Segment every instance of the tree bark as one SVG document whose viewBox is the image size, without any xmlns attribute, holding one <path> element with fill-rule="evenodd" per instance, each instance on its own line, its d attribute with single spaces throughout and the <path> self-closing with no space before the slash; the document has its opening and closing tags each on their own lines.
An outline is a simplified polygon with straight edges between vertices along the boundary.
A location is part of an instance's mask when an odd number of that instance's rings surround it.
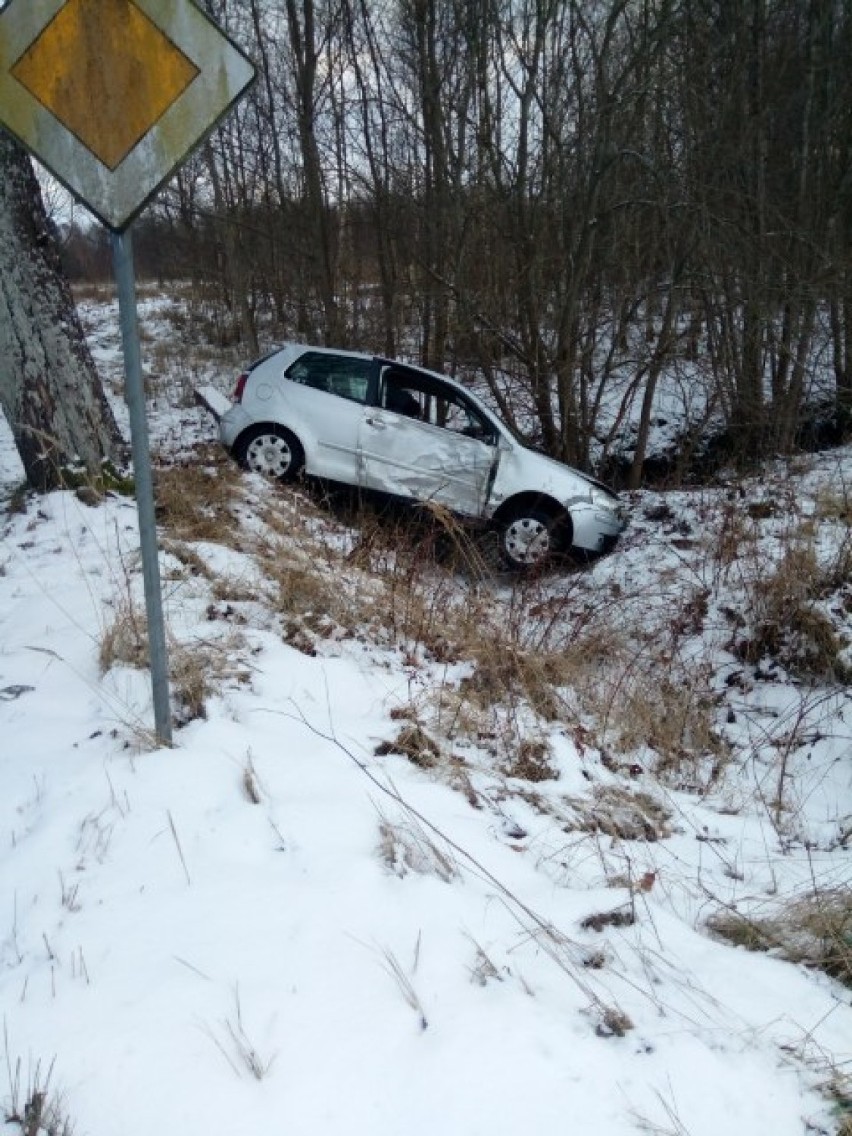
<svg viewBox="0 0 852 1136">
<path fill-rule="evenodd" d="M 329 345 L 339 345 L 342 340 L 342 322 L 338 302 L 337 255 L 327 203 L 324 169 L 317 137 L 320 64 L 320 50 L 314 0 L 286 0 L 286 10 L 295 75 L 294 90 L 296 99 L 298 134 L 304 181 L 304 198 L 311 238 L 309 259 L 323 308 L 325 341 Z"/>
<path fill-rule="evenodd" d="M 8 421 L 30 485 L 39 490 L 51 489 L 63 483 L 63 470 L 80 463 L 94 473 L 105 459 L 115 459 L 120 437 L 85 340 L 68 284 L 64 277 L 38 185 L 26 153 L 10 138 L 0 131 L 0 405 Z"/>
</svg>

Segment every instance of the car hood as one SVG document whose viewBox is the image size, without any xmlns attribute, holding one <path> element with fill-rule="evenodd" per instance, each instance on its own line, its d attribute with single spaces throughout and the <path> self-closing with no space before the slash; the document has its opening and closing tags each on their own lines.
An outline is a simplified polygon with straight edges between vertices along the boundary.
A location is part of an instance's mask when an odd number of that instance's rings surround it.
<svg viewBox="0 0 852 1136">
<path fill-rule="evenodd" d="M 528 490 L 533 487 L 566 504 L 578 498 L 590 498 L 590 488 L 594 487 L 612 497 L 614 504 L 618 499 L 611 489 L 594 478 L 561 462 L 513 442 L 501 461 L 502 470 L 498 475 L 496 488 L 500 496 L 507 497 L 522 488 Z"/>
</svg>

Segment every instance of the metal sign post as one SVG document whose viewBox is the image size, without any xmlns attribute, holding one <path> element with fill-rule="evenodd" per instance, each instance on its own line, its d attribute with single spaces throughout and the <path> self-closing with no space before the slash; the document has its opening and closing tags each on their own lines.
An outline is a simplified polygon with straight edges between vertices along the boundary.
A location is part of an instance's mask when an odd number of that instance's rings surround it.
<svg viewBox="0 0 852 1136">
<path fill-rule="evenodd" d="M 162 743 L 171 744 L 168 670 L 157 547 L 152 478 L 140 355 L 132 249 L 128 226 L 143 207 L 254 81 L 254 66 L 192 0 L 10 0 L 0 11 L 0 123 L 26 146 L 70 192 L 112 231 L 140 534 L 156 733 Z"/>
<path fill-rule="evenodd" d="M 168 660 L 163 617 L 153 487 L 143 380 L 140 355 L 135 280 L 130 232 L 125 230 L 112 235 L 114 266 L 118 295 L 122 344 L 125 369 L 125 391 L 129 414 L 148 632 L 148 638 L 156 735 L 163 744 L 171 744 L 172 739 L 168 671 Z"/>
</svg>

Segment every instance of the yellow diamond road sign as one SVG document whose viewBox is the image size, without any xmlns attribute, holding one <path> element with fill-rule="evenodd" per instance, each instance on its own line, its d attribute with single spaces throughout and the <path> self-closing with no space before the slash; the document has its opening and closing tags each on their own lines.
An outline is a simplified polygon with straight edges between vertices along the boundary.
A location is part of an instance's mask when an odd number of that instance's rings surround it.
<svg viewBox="0 0 852 1136">
<path fill-rule="evenodd" d="M 123 229 L 255 78 L 252 63 L 191 0 L 12 0 L 0 13 L 0 121 L 111 229 Z"/>
<path fill-rule="evenodd" d="M 11 75 L 110 169 L 114 170 L 199 74 L 200 70 L 131 0 L 69 0 L 11 68 Z"/>
</svg>

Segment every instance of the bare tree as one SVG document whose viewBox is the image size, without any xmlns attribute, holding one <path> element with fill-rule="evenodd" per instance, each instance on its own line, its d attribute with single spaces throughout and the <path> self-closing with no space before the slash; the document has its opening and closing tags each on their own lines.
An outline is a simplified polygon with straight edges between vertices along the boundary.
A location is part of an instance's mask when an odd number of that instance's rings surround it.
<svg viewBox="0 0 852 1136">
<path fill-rule="evenodd" d="M 331 34 L 331 26 L 317 23 L 324 12 L 318 13 L 314 0 L 285 0 L 290 42 L 291 59 L 294 72 L 294 96 L 303 179 L 303 197 L 310 241 L 308 261 L 313 279 L 319 291 L 324 315 L 326 342 L 340 343 L 340 319 L 337 290 L 337 250 L 318 136 L 319 105 L 322 101 L 322 79 L 319 67 L 323 45 Z"/>
<path fill-rule="evenodd" d="M 587 469 L 619 450 L 631 483 L 641 480 L 662 393 L 676 377 L 697 431 L 716 430 L 733 455 L 748 460 L 798 444 L 813 381 L 834 382 L 834 422 L 842 430 L 852 421 L 852 10 L 842 0 L 422 0 L 204 0 L 251 45 L 263 72 L 239 119 L 230 119 L 210 141 L 204 177 L 179 206 L 195 201 L 198 277 L 221 281 L 218 301 L 250 346 L 252 325 L 309 338 L 419 354 L 421 362 L 487 382 L 504 415 L 547 452 Z"/>
</svg>

